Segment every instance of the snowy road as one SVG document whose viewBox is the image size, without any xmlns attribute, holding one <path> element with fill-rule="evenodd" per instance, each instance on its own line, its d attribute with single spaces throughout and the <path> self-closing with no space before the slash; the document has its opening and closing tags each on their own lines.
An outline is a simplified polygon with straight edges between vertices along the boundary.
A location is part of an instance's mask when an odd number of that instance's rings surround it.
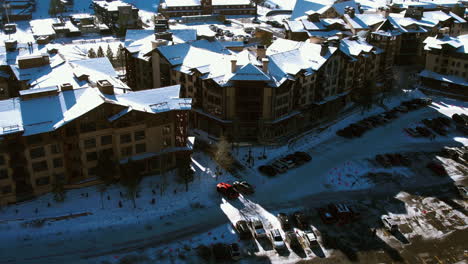
<svg viewBox="0 0 468 264">
<path fill-rule="evenodd" d="M 468 145 L 467 138 L 454 135 L 447 137 L 439 137 L 433 142 L 426 139 L 413 139 L 405 136 L 402 132 L 403 127 L 427 117 L 433 117 L 437 115 L 437 111 L 432 108 L 425 108 L 402 116 L 386 126 L 375 129 L 365 134 L 362 138 L 350 140 L 334 137 L 316 146 L 310 150 L 313 156 L 313 161 L 276 178 L 257 188 L 257 193 L 251 199 L 254 203 L 270 210 L 275 210 L 298 205 L 303 205 L 304 200 L 313 200 L 319 203 L 328 201 L 333 197 L 339 200 L 350 198 L 364 197 L 369 194 L 369 190 L 344 192 L 337 190 L 327 190 L 324 185 L 327 180 L 327 173 L 335 167 L 350 160 L 367 158 L 379 153 L 383 153 L 403 151 L 433 151 L 438 150 L 443 146 L 455 146 Z M 137 250 L 146 247 L 155 246 L 208 230 L 212 228 L 229 222 L 228 218 L 222 209 L 218 207 L 211 207 L 202 209 L 194 209 L 189 212 L 181 211 L 167 219 L 154 218 L 131 224 L 119 224 L 103 229 L 78 232 L 72 230 L 68 233 L 51 235 L 32 240 L 13 239 L 0 241 L 0 263 L 90 263 L 86 258 L 92 258 L 98 256 Z M 384 194 L 395 194 L 396 186 L 390 186 L 383 188 L 374 188 L 372 192 Z M 235 200 L 232 205 L 241 209 L 245 204 Z M 447 178 L 439 182 L 430 182 L 418 183 L 431 185 L 439 184 L 443 181 L 447 183 Z M 417 188 L 417 186 L 407 186 L 407 188 Z M 151 231 L 146 227 L 151 224 Z"/>
</svg>

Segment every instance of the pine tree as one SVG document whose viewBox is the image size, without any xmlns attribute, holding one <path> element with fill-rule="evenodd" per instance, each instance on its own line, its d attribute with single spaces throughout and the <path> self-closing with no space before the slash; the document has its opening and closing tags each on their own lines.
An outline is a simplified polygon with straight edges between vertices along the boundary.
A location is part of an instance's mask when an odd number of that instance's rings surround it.
<svg viewBox="0 0 468 264">
<path fill-rule="evenodd" d="M 121 43 L 118 48 L 118 49 L 115 62 L 116 65 L 122 67 L 124 66 L 125 53 L 124 52 L 124 47 Z"/>
<path fill-rule="evenodd" d="M 101 46 L 99 46 L 97 53 L 97 57 L 104 57 L 104 52 Z"/>
<path fill-rule="evenodd" d="M 58 177 L 54 177 L 54 183 L 52 187 L 52 191 L 54 196 L 54 200 L 57 202 L 62 202 L 65 200 L 66 194 L 63 182 L 58 179 L 56 178 Z"/>
<path fill-rule="evenodd" d="M 93 48 L 90 48 L 88 51 L 88 57 L 91 58 L 96 58 L 97 56 L 97 55 Z"/>
<path fill-rule="evenodd" d="M 113 66 L 114 64 L 114 55 L 112 49 L 111 50 L 110 45 L 108 45 L 107 48 L 106 52 L 106 56 L 112 64 Z"/>
</svg>

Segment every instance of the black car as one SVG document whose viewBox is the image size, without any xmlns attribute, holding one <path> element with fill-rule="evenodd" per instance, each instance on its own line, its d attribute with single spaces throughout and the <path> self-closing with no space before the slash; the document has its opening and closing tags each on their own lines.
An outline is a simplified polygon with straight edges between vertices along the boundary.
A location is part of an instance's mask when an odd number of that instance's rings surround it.
<svg viewBox="0 0 468 264">
<path fill-rule="evenodd" d="M 245 181 L 236 181 L 232 183 L 234 190 L 235 190 L 240 193 L 244 194 L 249 195 L 254 193 L 254 189 L 250 184 Z"/>
<path fill-rule="evenodd" d="M 308 225 L 308 220 L 306 216 L 303 212 L 298 211 L 293 214 L 293 215 L 295 222 L 296 225 L 299 229 L 306 230 L 309 228 Z"/>
<path fill-rule="evenodd" d="M 263 165 L 259 167 L 258 170 L 262 173 L 268 176 L 272 177 L 276 175 L 277 173 L 275 169 L 271 166 L 267 165 Z"/>
<path fill-rule="evenodd" d="M 249 239 L 252 235 L 252 234 L 248 225 L 247 221 L 243 220 L 241 220 L 237 222 L 235 226 L 236 229 L 239 234 L 239 237 L 242 239 Z"/>
<path fill-rule="evenodd" d="M 308 153 L 304 152 L 295 152 L 294 155 L 299 158 L 307 162 L 311 160 L 312 158 Z"/>
<path fill-rule="evenodd" d="M 290 230 L 291 228 L 291 226 L 289 218 L 287 214 L 283 213 L 279 213 L 277 216 L 278 219 L 280 223 L 283 230 Z"/>
</svg>

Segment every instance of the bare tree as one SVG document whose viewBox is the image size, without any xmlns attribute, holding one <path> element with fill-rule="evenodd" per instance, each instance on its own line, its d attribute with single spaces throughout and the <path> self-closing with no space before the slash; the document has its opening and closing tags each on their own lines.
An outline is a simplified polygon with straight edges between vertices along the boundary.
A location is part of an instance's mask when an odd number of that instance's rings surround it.
<svg viewBox="0 0 468 264">
<path fill-rule="evenodd" d="M 52 187 L 52 191 L 54 195 L 54 200 L 57 202 L 64 202 L 66 196 L 66 192 L 65 190 L 63 181 L 60 180 L 56 177 L 54 177 L 54 183 Z"/>
<path fill-rule="evenodd" d="M 216 176 L 217 178 L 219 173 L 221 172 L 219 168 L 220 167 L 226 170 L 230 170 L 230 169 L 233 164 L 233 159 L 229 151 L 230 146 L 229 143 L 224 136 L 221 136 L 216 146 L 216 149 L 214 157 L 215 161 L 218 163 L 219 167 L 217 167 Z"/>
<path fill-rule="evenodd" d="M 138 166 L 133 160 L 129 159 L 128 163 L 124 166 L 123 167 L 121 171 L 121 177 L 120 181 L 122 185 L 126 188 L 128 197 L 132 199 L 133 204 L 134 208 L 136 208 L 136 204 L 135 197 L 139 189 L 139 184 L 141 180 L 141 178 L 140 171 Z"/>
</svg>

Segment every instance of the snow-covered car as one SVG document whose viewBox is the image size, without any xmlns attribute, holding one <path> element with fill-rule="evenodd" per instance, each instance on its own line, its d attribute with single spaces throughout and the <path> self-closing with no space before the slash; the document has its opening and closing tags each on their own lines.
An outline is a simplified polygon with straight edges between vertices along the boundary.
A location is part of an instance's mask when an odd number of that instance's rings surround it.
<svg viewBox="0 0 468 264">
<path fill-rule="evenodd" d="M 241 257 L 241 253 L 239 245 L 237 243 L 234 243 L 230 244 L 230 254 L 232 259 L 235 260 L 239 260 Z"/>
<path fill-rule="evenodd" d="M 306 162 L 311 161 L 312 158 L 308 153 L 299 151 L 300 152 L 295 152 L 294 155 L 300 159 Z"/>
<path fill-rule="evenodd" d="M 240 239 L 249 239 L 252 235 L 251 231 L 247 222 L 248 221 L 243 220 L 239 220 L 236 224 L 235 227 L 239 234 Z"/>
<path fill-rule="evenodd" d="M 382 215 L 381 218 L 381 220 L 384 226 L 387 230 L 391 232 L 395 232 L 398 231 L 398 225 L 390 216 L 386 215 Z"/>
<path fill-rule="evenodd" d="M 459 193 L 462 198 L 467 199 L 468 197 L 468 187 L 459 185 L 458 184 L 457 189 Z"/>
<path fill-rule="evenodd" d="M 291 226 L 289 218 L 287 214 L 283 213 L 279 213 L 277 216 L 278 219 L 281 225 L 281 228 L 284 230 L 290 230 L 291 228 Z"/>
<path fill-rule="evenodd" d="M 258 219 L 255 218 L 250 221 L 252 232 L 255 238 L 265 238 L 267 235 L 262 222 Z"/>
<path fill-rule="evenodd" d="M 274 229 L 270 231 L 270 239 L 273 245 L 273 246 L 277 251 L 286 249 L 286 245 L 285 242 L 284 242 L 280 232 L 279 229 Z"/>
<path fill-rule="evenodd" d="M 302 233 L 302 238 L 304 242 L 304 247 L 311 247 L 309 248 L 315 247 L 319 245 L 316 234 L 311 230 L 307 230 Z"/>
<path fill-rule="evenodd" d="M 254 193 L 254 189 L 250 184 L 245 181 L 234 181 L 232 185 L 235 191 L 236 191 L 239 193 L 246 194 L 244 195 L 249 195 Z"/>
</svg>

